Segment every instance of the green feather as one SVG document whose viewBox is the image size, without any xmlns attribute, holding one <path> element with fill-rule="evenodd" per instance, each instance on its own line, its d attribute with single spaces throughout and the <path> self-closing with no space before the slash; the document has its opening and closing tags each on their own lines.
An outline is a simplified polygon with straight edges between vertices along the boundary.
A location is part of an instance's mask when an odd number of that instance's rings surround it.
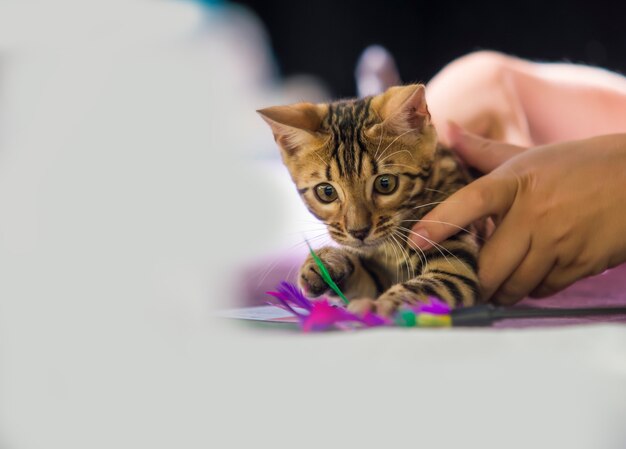
<svg viewBox="0 0 626 449">
<path fill-rule="evenodd" d="M 312 256 L 318 267 L 322 278 L 335 293 L 341 298 L 343 302 L 347 305 L 349 301 L 331 277 L 327 269 L 317 254 L 313 250 L 307 239 L 306 242 L 309 248 L 311 256 Z"/>
</svg>

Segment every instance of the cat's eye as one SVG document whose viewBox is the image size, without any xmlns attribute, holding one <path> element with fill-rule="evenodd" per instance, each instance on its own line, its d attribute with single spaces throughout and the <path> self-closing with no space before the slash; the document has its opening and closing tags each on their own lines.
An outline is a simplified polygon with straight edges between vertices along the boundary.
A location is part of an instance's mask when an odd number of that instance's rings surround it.
<svg viewBox="0 0 626 449">
<path fill-rule="evenodd" d="M 377 177 L 374 182 L 374 189 L 377 193 L 387 195 L 392 194 L 396 190 L 398 183 L 398 178 L 394 175 L 385 174 Z"/>
<path fill-rule="evenodd" d="M 319 200 L 325 203 L 330 203 L 336 200 L 338 196 L 337 197 L 337 192 L 335 188 L 331 185 L 327 183 L 323 183 L 315 186 L 315 193 Z"/>
</svg>

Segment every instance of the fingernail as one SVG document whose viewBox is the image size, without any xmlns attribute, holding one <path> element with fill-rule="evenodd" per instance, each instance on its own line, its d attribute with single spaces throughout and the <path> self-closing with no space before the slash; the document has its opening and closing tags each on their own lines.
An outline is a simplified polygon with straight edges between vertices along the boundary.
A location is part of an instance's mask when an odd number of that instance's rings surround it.
<svg viewBox="0 0 626 449">
<path fill-rule="evenodd" d="M 411 242 L 415 244 L 418 247 L 423 250 L 430 249 L 433 245 L 429 242 L 430 236 L 427 230 L 422 228 L 417 228 L 414 232 L 411 237 Z"/>
</svg>

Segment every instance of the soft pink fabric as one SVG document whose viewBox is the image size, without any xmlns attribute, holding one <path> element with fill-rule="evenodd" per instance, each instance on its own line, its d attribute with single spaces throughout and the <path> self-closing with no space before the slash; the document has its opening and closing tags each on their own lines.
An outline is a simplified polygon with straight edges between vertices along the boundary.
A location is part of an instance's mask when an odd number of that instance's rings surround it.
<svg viewBox="0 0 626 449">
<path fill-rule="evenodd" d="M 556 307 L 560 308 L 579 307 L 626 306 L 626 263 L 622 265 L 597 276 L 581 280 L 559 293 L 551 297 L 543 299 L 526 299 L 519 304 L 535 307 Z M 495 326 L 499 327 L 514 327 L 549 326 L 606 322 L 626 323 L 626 315 L 617 316 L 563 319 L 530 319 L 502 321 Z"/>
</svg>

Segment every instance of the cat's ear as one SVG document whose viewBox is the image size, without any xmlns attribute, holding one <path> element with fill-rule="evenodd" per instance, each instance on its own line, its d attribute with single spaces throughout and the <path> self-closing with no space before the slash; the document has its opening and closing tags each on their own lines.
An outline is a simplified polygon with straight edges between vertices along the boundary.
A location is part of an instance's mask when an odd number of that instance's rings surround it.
<svg viewBox="0 0 626 449">
<path fill-rule="evenodd" d="M 272 129 L 277 144 L 289 155 L 293 155 L 301 148 L 305 146 L 314 144 L 321 140 L 320 129 L 325 112 L 325 105 L 318 105 L 310 103 L 299 103 L 297 104 L 282 106 L 276 106 L 263 109 L 257 111 Z"/>
<path fill-rule="evenodd" d="M 425 96 L 425 86 L 422 84 L 412 84 L 414 85 L 392 87 L 372 100 L 372 107 L 376 110 L 382 121 L 381 125 L 386 129 L 397 135 L 414 131 L 419 132 L 430 123 L 431 118 L 428 109 Z"/>
</svg>

